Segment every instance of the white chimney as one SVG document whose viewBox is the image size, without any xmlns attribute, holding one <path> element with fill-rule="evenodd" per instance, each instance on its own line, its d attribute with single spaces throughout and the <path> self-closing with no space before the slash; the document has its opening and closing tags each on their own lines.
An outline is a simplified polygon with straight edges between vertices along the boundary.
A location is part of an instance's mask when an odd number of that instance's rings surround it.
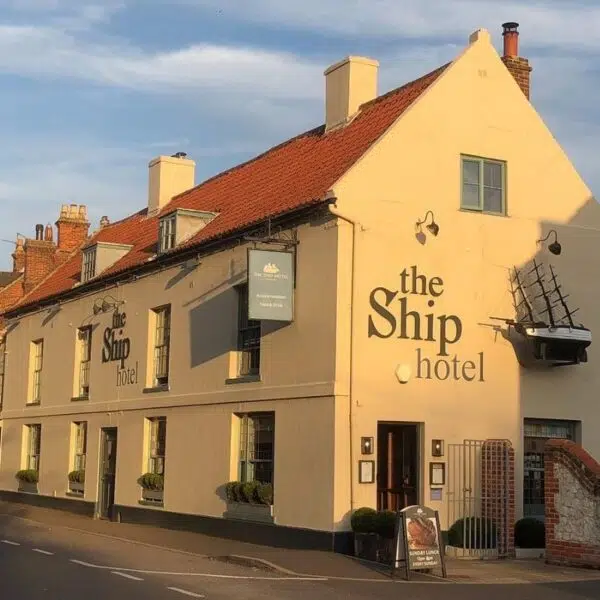
<svg viewBox="0 0 600 600">
<path fill-rule="evenodd" d="M 378 77 L 378 61 L 364 57 L 350 56 L 331 66 L 325 71 L 326 87 L 326 130 L 336 127 L 345 123 L 357 112 L 362 104 L 377 97 Z"/>
<path fill-rule="evenodd" d="M 175 196 L 194 187 L 195 173 L 195 161 L 186 158 L 185 153 L 178 153 L 172 156 L 160 156 L 150 161 L 149 166 L 148 209 L 148 215 L 159 211 Z"/>
</svg>

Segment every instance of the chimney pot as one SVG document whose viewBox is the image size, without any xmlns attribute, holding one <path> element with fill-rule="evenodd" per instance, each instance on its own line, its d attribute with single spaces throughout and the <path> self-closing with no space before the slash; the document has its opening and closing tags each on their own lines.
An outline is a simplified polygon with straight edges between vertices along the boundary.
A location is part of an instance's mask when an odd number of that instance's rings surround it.
<svg viewBox="0 0 600 600">
<path fill-rule="evenodd" d="M 87 220 L 87 206 L 74 204 L 69 205 L 63 204 L 61 208 L 60 215 L 56 223 L 58 236 L 57 237 L 59 251 L 70 253 L 86 241 L 90 224 Z"/>
<path fill-rule="evenodd" d="M 326 130 L 346 123 L 351 117 L 357 113 L 361 105 L 376 98 L 377 94 L 378 72 L 379 63 L 375 60 L 363 57 L 350 56 L 345 59 L 329 67 L 325 72 L 326 92 Z"/>
<path fill-rule="evenodd" d="M 109 218 L 106 216 L 102 216 L 100 220 L 100 228 L 103 228 L 109 225 L 110 223 Z"/>
<path fill-rule="evenodd" d="M 35 239 L 38 240 L 43 240 L 43 231 L 44 229 L 43 224 L 36 224 L 35 229 Z"/>
<path fill-rule="evenodd" d="M 519 32 L 518 30 L 519 24 L 515 22 L 507 22 L 502 25 L 503 29 L 504 47 L 504 57 L 518 57 L 519 54 L 518 49 L 518 44 Z"/>
<path fill-rule="evenodd" d="M 44 238 L 47 241 L 53 241 L 53 230 L 51 225 L 49 224 L 48 223 L 45 229 Z"/>
</svg>

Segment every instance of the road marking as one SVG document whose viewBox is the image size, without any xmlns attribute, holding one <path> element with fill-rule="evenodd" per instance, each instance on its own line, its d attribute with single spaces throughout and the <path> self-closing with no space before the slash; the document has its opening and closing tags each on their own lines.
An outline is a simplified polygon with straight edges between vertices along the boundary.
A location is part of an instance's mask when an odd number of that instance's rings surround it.
<svg viewBox="0 0 600 600">
<path fill-rule="evenodd" d="M 2 543 L 9 545 L 18 546 L 20 546 L 20 543 L 8 540 L 2 540 Z"/>
<path fill-rule="evenodd" d="M 42 549 L 34 548 L 33 551 L 44 555 L 48 555 L 50 556 L 54 554 L 53 552 L 50 552 Z"/>
<path fill-rule="evenodd" d="M 90 563 L 85 562 L 74 559 L 70 559 L 70 562 L 83 566 L 87 567 L 98 568 L 97 566 Z M 110 567 L 106 567 L 107 569 Z"/>
<path fill-rule="evenodd" d="M 125 578 L 137 581 L 143 581 L 143 579 L 123 572 L 115 571 L 111 571 L 111 573 Z"/>
<path fill-rule="evenodd" d="M 178 588 L 174 587 L 167 587 L 169 590 L 180 593 L 184 595 L 185 595 L 197 598 L 205 598 L 205 596 L 200 594 L 198 594 Z"/>
</svg>

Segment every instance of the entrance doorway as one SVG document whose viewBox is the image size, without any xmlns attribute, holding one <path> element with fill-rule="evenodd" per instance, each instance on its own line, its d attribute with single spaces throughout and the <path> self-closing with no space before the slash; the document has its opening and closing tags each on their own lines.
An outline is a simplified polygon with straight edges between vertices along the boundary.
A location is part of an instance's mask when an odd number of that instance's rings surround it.
<svg viewBox="0 0 600 600">
<path fill-rule="evenodd" d="M 419 430 L 417 424 L 395 423 L 378 423 L 377 437 L 378 457 L 377 479 L 378 497 L 378 510 L 387 510 L 398 511 L 407 506 L 419 504 L 420 469 L 419 452 Z"/>
<path fill-rule="evenodd" d="M 115 499 L 115 484 L 117 453 L 117 428 L 102 428 L 101 447 L 100 478 L 100 495 L 99 517 L 106 519 L 112 519 Z"/>
</svg>

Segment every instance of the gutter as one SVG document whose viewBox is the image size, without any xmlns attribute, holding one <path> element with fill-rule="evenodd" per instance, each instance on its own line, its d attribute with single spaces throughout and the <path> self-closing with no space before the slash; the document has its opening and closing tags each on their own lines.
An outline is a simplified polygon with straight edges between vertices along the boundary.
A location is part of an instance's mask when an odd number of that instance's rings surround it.
<svg viewBox="0 0 600 600">
<path fill-rule="evenodd" d="M 353 420 L 353 411 L 354 353 L 354 342 L 355 338 L 354 333 L 355 279 L 355 265 L 356 247 L 357 229 L 358 223 L 339 212 L 337 204 L 337 198 L 331 191 L 328 195 L 331 202 L 328 207 L 332 215 L 348 223 L 352 226 L 351 278 L 350 330 L 349 353 L 349 382 L 348 386 L 349 428 L 349 452 L 350 474 L 350 512 L 354 512 L 354 453 L 353 449 L 354 445 L 353 440 L 354 435 Z"/>
</svg>

